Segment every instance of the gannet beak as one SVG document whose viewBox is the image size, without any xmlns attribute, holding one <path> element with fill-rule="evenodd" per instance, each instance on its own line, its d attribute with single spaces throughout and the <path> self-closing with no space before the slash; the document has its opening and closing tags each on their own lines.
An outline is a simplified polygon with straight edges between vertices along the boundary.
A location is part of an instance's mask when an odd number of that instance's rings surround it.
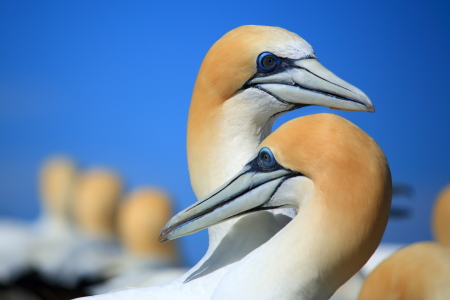
<svg viewBox="0 0 450 300">
<path fill-rule="evenodd" d="M 256 211 L 276 208 L 265 205 L 275 193 L 281 184 L 287 179 L 302 174 L 286 169 L 282 168 L 267 172 L 258 171 L 250 162 L 240 173 L 215 191 L 200 201 L 177 214 L 167 223 L 161 232 L 159 241 L 162 242 L 175 239 L 179 237 L 194 233 L 211 226 L 241 215 Z"/>
<path fill-rule="evenodd" d="M 312 58 L 288 61 L 282 71 L 271 75 L 260 77 L 256 77 L 247 82 L 247 86 L 259 88 L 275 97 L 281 101 L 297 105 L 319 105 L 341 110 L 373 112 L 375 111 L 373 104 L 367 95 L 359 89 L 341 79 L 327 69 L 318 61 Z"/>
</svg>

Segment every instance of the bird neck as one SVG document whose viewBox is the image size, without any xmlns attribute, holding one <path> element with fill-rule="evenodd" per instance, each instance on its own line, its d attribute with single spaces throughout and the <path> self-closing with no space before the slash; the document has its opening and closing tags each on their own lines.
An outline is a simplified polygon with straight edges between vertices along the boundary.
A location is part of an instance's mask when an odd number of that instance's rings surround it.
<svg viewBox="0 0 450 300">
<path fill-rule="evenodd" d="M 286 105 L 272 99 L 268 94 L 256 89 L 249 89 L 238 93 L 225 101 L 220 101 L 216 99 L 197 99 L 201 97 L 194 93 L 189 115 L 187 138 L 187 148 L 189 169 L 192 186 L 196 195 L 200 200 L 235 175 L 251 157 L 262 140 L 271 133 L 273 122 L 282 112 L 287 110 Z"/>
<path fill-rule="evenodd" d="M 245 165 L 254 154 L 261 141 L 270 134 L 274 120 L 283 112 L 288 110 L 293 106 L 288 106 L 276 100 L 267 94 L 257 89 L 248 89 L 238 93 L 226 100 L 222 100 L 211 91 L 199 92 L 197 85 L 192 100 L 189 115 L 187 138 L 188 163 L 192 187 L 198 199 L 201 199 L 230 179 Z M 210 246 L 219 242 L 229 229 L 237 220 L 232 220 L 210 228 Z"/>
</svg>

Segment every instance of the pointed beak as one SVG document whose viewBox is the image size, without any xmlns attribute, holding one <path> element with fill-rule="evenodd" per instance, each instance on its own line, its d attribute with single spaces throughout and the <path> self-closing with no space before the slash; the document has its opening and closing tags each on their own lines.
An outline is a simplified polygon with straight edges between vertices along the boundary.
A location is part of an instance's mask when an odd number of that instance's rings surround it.
<svg viewBox="0 0 450 300">
<path fill-rule="evenodd" d="M 359 89 L 341 79 L 327 69 L 315 59 L 304 59 L 293 61 L 287 69 L 279 73 L 262 77 L 257 77 L 248 82 L 248 85 L 256 87 L 272 95 L 282 101 L 296 105 L 319 105 L 341 110 L 373 112 L 375 111 L 373 104 L 367 95 Z"/>
<path fill-rule="evenodd" d="M 191 234 L 235 217 L 255 211 L 270 209 L 275 208 L 264 206 L 271 198 L 283 182 L 288 178 L 299 175 L 300 174 L 286 169 L 280 169 L 270 172 L 255 172 L 252 168 L 247 165 L 239 174 L 205 198 L 177 214 L 167 223 L 160 234 L 159 241 L 162 242 L 175 239 L 179 237 Z"/>
</svg>

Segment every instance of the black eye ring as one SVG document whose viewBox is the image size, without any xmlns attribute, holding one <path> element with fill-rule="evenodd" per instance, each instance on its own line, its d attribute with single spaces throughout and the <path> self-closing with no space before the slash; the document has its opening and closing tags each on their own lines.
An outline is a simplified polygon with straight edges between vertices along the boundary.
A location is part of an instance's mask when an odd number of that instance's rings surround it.
<svg viewBox="0 0 450 300">
<path fill-rule="evenodd" d="M 276 161 L 272 152 L 269 148 L 264 147 L 259 151 L 258 158 L 258 162 L 262 168 L 269 168 L 274 166 L 276 162 Z"/>
<path fill-rule="evenodd" d="M 262 52 L 258 57 L 257 61 L 258 67 L 261 71 L 266 72 L 270 72 L 276 69 L 279 64 L 279 59 L 274 54 L 267 52 Z"/>
</svg>

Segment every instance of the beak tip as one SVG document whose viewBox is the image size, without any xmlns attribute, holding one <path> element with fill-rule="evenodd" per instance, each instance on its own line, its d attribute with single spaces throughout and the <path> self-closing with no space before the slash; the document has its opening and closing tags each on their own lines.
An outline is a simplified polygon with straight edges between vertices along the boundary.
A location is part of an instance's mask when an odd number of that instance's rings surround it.
<svg viewBox="0 0 450 300">
<path fill-rule="evenodd" d="M 162 243 L 168 240 L 168 237 L 169 233 L 167 232 L 168 231 L 163 229 L 160 234 L 158 240 L 161 244 Z"/>
<path fill-rule="evenodd" d="M 372 102 L 368 96 L 363 92 L 361 90 L 357 89 L 356 95 L 357 94 L 360 101 L 366 106 L 367 110 L 367 112 L 375 112 L 375 108 Z"/>
</svg>

